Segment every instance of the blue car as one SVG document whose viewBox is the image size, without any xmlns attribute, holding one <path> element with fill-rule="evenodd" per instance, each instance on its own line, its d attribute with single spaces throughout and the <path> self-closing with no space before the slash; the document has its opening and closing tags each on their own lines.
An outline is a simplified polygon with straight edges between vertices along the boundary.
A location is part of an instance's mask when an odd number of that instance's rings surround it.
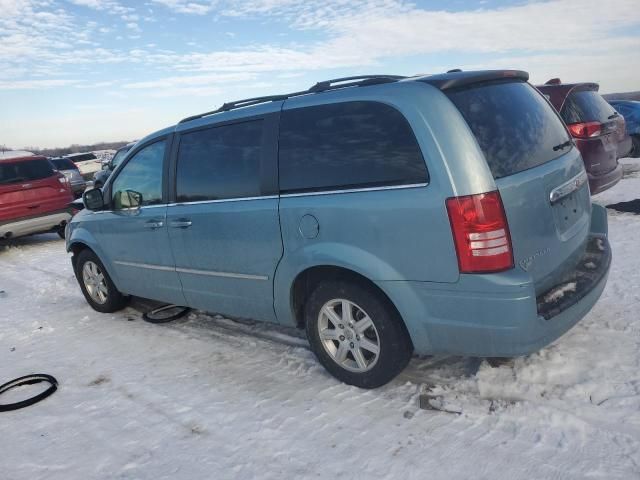
<svg viewBox="0 0 640 480">
<path fill-rule="evenodd" d="M 626 128 L 627 134 L 632 138 L 633 147 L 630 156 L 636 158 L 640 157 L 640 101 L 622 100 L 609 100 L 609 103 L 624 117 L 626 124 Z"/>
<path fill-rule="evenodd" d="M 584 164 L 558 114 L 521 71 L 457 72 L 421 77 L 375 76 L 353 77 L 321 82 L 306 91 L 227 103 L 219 109 L 190 117 L 140 140 L 126 155 L 102 188 L 85 192 L 85 209 L 69 224 L 66 239 L 80 288 L 90 306 L 105 314 L 123 308 L 131 295 L 241 318 L 251 318 L 305 329 L 311 348 L 325 368 L 343 382 L 371 389 L 392 380 L 407 364 L 413 353 L 505 357 L 530 354 L 557 339 L 588 313 L 605 288 L 611 258 L 605 209 L 591 204 Z"/>
</svg>

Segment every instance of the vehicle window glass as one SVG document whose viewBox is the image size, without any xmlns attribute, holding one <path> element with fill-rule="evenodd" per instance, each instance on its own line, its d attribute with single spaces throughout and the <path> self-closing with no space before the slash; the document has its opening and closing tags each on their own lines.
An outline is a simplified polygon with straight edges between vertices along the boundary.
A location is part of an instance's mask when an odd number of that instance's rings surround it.
<svg viewBox="0 0 640 480">
<path fill-rule="evenodd" d="M 597 91 L 574 91 L 568 95 L 560 113 L 566 124 L 596 121 L 604 123 L 609 121 L 609 117 L 615 113 L 613 108 Z"/>
<path fill-rule="evenodd" d="M 57 170 L 74 170 L 77 168 L 73 162 L 67 159 L 51 159 L 51 161 Z"/>
<path fill-rule="evenodd" d="M 205 129 L 183 134 L 180 141 L 177 163 L 177 200 L 181 202 L 200 201 L 259 196 L 261 180 L 260 170 L 263 133 L 262 120 L 258 120 Z"/>
<path fill-rule="evenodd" d="M 121 149 L 116 152 L 114 156 L 111 160 L 111 165 L 113 169 L 115 169 L 126 155 L 129 150 L 130 149 Z"/>
<path fill-rule="evenodd" d="M 308 191 L 424 183 L 428 181 L 426 166 L 416 139 L 407 121 L 401 113 L 393 107 L 377 102 L 358 101 L 299 108 L 283 111 L 281 118 L 279 144 L 279 169 L 280 191 L 285 192 Z"/>
<path fill-rule="evenodd" d="M 161 140 L 145 147 L 139 151 L 130 159 L 119 173 L 112 186 L 112 199 L 113 207 L 115 210 L 139 206 L 152 205 L 162 203 L 162 186 L 163 164 L 165 149 L 165 141 Z M 141 199 L 134 195 L 126 194 L 130 192 L 140 195 Z M 131 198 L 136 198 L 136 204 L 131 203 Z"/>
<path fill-rule="evenodd" d="M 0 184 L 7 184 L 39 180 L 50 177 L 54 174 L 53 165 L 46 159 L 33 160 L 16 162 L 9 163 L 5 162 L 0 163 Z"/>
<path fill-rule="evenodd" d="M 558 157 L 569 150 L 570 145 L 565 148 L 558 147 L 570 140 L 565 127 L 553 108 L 548 104 L 540 93 L 525 82 L 497 82 L 478 85 L 446 93 L 462 114 L 474 135 L 486 159 L 494 178 L 500 178 L 541 165 Z"/>
</svg>

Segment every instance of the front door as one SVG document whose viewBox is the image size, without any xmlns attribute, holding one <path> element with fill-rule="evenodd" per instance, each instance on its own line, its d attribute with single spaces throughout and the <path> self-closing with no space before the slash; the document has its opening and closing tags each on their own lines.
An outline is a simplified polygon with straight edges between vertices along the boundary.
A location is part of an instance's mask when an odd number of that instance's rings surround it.
<svg viewBox="0 0 640 480">
<path fill-rule="evenodd" d="M 178 273 L 188 306 L 232 316 L 276 322 L 273 306 L 273 276 L 282 254 L 282 245 L 279 222 L 276 190 L 277 112 L 271 115 L 184 132 L 179 136 L 174 183 L 176 203 L 169 205 L 167 212 L 167 222 Z"/>
<path fill-rule="evenodd" d="M 99 221 L 98 241 L 109 260 L 116 275 L 118 289 L 125 293 L 137 296 L 181 305 L 185 302 L 172 254 L 166 221 L 167 206 L 166 197 L 163 193 L 163 180 L 165 160 L 168 139 L 161 139 L 138 149 L 126 162 L 105 190 L 105 194 L 110 196 L 110 210 L 98 213 L 103 217 Z"/>
</svg>

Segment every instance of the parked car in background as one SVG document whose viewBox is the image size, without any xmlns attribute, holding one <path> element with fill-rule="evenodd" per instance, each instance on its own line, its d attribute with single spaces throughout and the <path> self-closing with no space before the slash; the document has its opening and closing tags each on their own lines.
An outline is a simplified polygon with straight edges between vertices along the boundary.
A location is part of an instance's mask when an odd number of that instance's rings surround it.
<svg viewBox="0 0 640 480">
<path fill-rule="evenodd" d="M 626 134 L 624 118 L 616 112 L 598 92 L 600 86 L 595 83 L 584 83 L 564 84 L 558 79 L 551 79 L 546 84 L 537 87 L 561 115 L 584 161 L 589 180 L 590 192 L 594 195 L 614 186 L 622 178 L 623 170 L 617 159 L 627 156 L 632 147 L 631 138 Z"/>
<path fill-rule="evenodd" d="M 12 238 L 35 233 L 55 231 L 64 239 L 64 230 L 65 226 L 72 216 L 72 210 L 69 205 L 73 200 L 71 188 L 67 177 L 55 169 L 53 165 L 45 156 L 27 156 L 0 159 L 0 239 Z"/>
<path fill-rule="evenodd" d="M 102 165 L 102 170 L 95 173 L 94 178 L 94 187 L 99 188 L 103 187 L 110 175 L 114 171 L 130 149 L 135 145 L 135 142 L 132 142 L 118 149 L 110 161 Z"/>
<path fill-rule="evenodd" d="M 57 170 L 61 172 L 69 181 L 73 193 L 76 198 L 81 197 L 86 187 L 86 183 L 75 163 L 67 158 L 60 157 L 50 158 L 51 162 Z"/>
<path fill-rule="evenodd" d="M 558 338 L 590 311 L 605 287 L 611 259 L 605 208 L 591 203 L 584 164 L 557 112 L 529 82 L 526 71 L 479 71 L 415 77 L 371 76 L 322 81 L 307 91 L 228 103 L 219 110 L 189 117 L 136 143 L 102 188 L 89 190 L 83 195 L 86 208 L 68 225 L 67 246 L 79 285 L 89 305 L 99 312 L 116 312 L 133 295 L 224 314 L 305 328 L 312 350 L 330 373 L 347 383 L 371 389 L 389 381 L 405 367 L 413 353 L 506 357 L 530 354 Z"/>
<path fill-rule="evenodd" d="M 84 179 L 89 180 L 93 178 L 94 173 L 101 169 L 101 162 L 94 153 L 89 152 L 87 153 L 79 153 L 64 155 L 63 158 L 67 158 L 75 163 Z"/>
<path fill-rule="evenodd" d="M 627 134 L 632 138 L 633 147 L 630 156 L 637 158 L 640 157 L 640 101 L 624 100 L 609 100 L 609 103 L 624 117 L 626 124 L 626 128 Z"/>
</svg>

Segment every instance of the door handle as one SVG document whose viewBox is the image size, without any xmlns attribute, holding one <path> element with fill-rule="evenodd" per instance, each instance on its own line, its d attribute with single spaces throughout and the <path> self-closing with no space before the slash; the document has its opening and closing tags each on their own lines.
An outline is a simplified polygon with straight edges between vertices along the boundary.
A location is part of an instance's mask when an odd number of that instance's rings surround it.
<svg viewBox="0 0 640 480">
<path fill-rule="evenodd" d="M 146 228 L 157 229 L 163 227 L 164 223 L 163 221 L 155 220 L 151 220 L 144 223 L 144 225 Z"/>
<path fill-rule="evenodd" d="M 169 225 L 173 228 L 187 228 L 191 226 L 192 225 L 192 221 L 187 219 L 177 219 L 179 220 L 171 221 Z"/>
</svg>

